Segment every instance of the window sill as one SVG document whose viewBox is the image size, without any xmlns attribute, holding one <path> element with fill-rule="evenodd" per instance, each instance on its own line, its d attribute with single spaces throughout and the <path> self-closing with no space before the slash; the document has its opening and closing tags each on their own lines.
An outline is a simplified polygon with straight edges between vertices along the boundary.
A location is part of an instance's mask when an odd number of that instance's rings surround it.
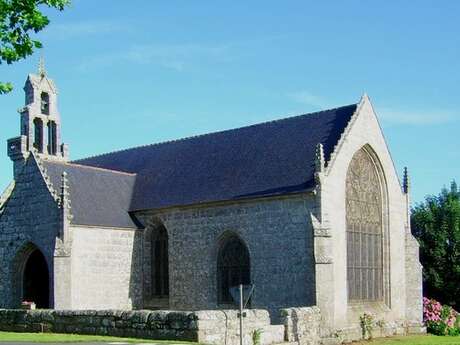
<svg viewBox="0 0 460 345">
<path fill-rule="evenodd" d="M 156 297 L 151 297 L 144 301 L 144 308 L 151 309 L 169 309 L 169 297 L 167 296 L 154 296 Z"/>
<path fill-rule="evenodd" d="M 391 308 L 382 300 L 380 301 L 349 301 L 347 307 L 348 311 L 352 313 L 357 313 L 361 315 L 366 312 L 369 313 L 377 314 L 386 313 L 391 311 Z"/>
</svg>

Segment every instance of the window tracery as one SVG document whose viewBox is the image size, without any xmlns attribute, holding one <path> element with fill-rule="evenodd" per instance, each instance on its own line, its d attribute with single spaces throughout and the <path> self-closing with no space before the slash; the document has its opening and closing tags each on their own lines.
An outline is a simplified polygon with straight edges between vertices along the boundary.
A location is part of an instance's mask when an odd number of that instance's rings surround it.
<svg viewBox="0 0 460 345">
<path fill-rule="evenodd" d="M 383 219 L 382 212 L 383 208 L 382 187 L 376 167 L 371 157 L 365 149 L 361 149 L 354 156 L 348 169 L 346 181 L 346 209 L 347 243 L 347 268 L 348 296 L 349 300 L 369 300 L 374 301 L 383 299 Z"/>
</svg>

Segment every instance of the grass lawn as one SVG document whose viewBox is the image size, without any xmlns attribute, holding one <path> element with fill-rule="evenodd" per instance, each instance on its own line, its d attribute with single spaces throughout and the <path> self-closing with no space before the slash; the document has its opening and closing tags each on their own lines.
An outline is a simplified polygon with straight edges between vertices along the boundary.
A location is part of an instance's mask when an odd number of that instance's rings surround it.
<svg viewBox="0 0 460 345">
<path fill-rule="evenodd" d="M 65 334 L 43 333 L 26 333 L 4 332 L 0 332 L 0 342 L 33 342 L 42 343 L 65 342 L 108 342 L 141 343 L 157 344 L 161 345 L 174 344 L 192 344 L 199 345 L 197 343 L 174 341 L 163 341 L 148 339 L 120 338 L 116 337 L 96 336 L 87 335 Z"/>
<path fill-rule="evenodd" d="M 450 337 L 448 336 L 442 337 L 430 335 L 419 335 L 415 336 L 409 336 L 399 337 L 383 338 L 370 341 L 353 342 L 352 345 L 445 345 L 460 345 L 460 337 Z"/>
<path fill-rule="evenodd" d="M 33 342 L 42 343 L 65 342 L 104 342 L 108 343 L 112 342 L 129 343 L 145 343 L 162 345 L 173 344 L 190 344 L 199 345 L 197 343 L 174 341 L 157 341 L 149 339 L 120 338 L 116 337 L 96 336 L 85 335 L 67 334 L 35 333 L 26 333 L 0 332 L 0 342 Z M 382 338 L 370 341 L 353 342 L 349 345 L 460 345 L 460 337 L 441 337 L 430 335 L 419 335 L 417 336 L 394 337 L 388 338 Z"/>
</svg>

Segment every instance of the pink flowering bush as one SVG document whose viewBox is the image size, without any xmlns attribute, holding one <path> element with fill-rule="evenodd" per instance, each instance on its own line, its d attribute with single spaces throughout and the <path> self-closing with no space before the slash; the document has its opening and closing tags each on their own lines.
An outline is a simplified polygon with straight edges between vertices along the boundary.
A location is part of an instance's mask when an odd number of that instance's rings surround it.
<svg viewBox="0 0 460 345">
<path fill-rule="evenodd" d="M 429 299 L 424 297 L 423 300 L 423 313 L 424 321 L 427 327 L 428 332 L 433 334 L 440 335 L 460 335 L 460 317 L 459 313 L 455 311 L 452 307 L 446 305 L 442 306 L 440 303 L 433 299 Z"/>
</svg>

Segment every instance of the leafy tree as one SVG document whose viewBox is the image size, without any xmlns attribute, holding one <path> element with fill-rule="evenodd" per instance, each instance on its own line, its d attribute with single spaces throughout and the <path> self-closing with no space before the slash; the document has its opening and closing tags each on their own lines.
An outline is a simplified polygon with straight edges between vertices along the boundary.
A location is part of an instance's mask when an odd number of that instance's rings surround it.
<svg viewBox="0 0 460 345">
<path fill-rule="evenodd" d="M 5 63 L 10 64 L 25 58 L 33 53 L 34 49 L 38 49 L 42 47 L 42 43 L 29 37 L 31 33 L 36 33 L 40 31 L 48 25 L 50 21 L 39 9 L 44 6 L 57 9 L 61 11 L 70 3 L 70 0 L 0 0 L 0 65 Z M 4 94 L 10 92 L 13 87 L 11 83 L 0 82 L 0 94 Z"/>
<path fill-rule="evenodd" d="M 460 307 L 460 192 L 456 183 L 452 182 L 450 190 L 444 188 L 438 196 L 430 196 L 422 203 L 414 207 L 412 211 L 411 221 L 413 234 L 420 241 L 420 252 L 422 265 L 424 266 L 423 278 L 424 282 L 424 294 L 428 297 L 434 298 L 445 304 L 452 305 L 457 311 Z"/>
</svg>

